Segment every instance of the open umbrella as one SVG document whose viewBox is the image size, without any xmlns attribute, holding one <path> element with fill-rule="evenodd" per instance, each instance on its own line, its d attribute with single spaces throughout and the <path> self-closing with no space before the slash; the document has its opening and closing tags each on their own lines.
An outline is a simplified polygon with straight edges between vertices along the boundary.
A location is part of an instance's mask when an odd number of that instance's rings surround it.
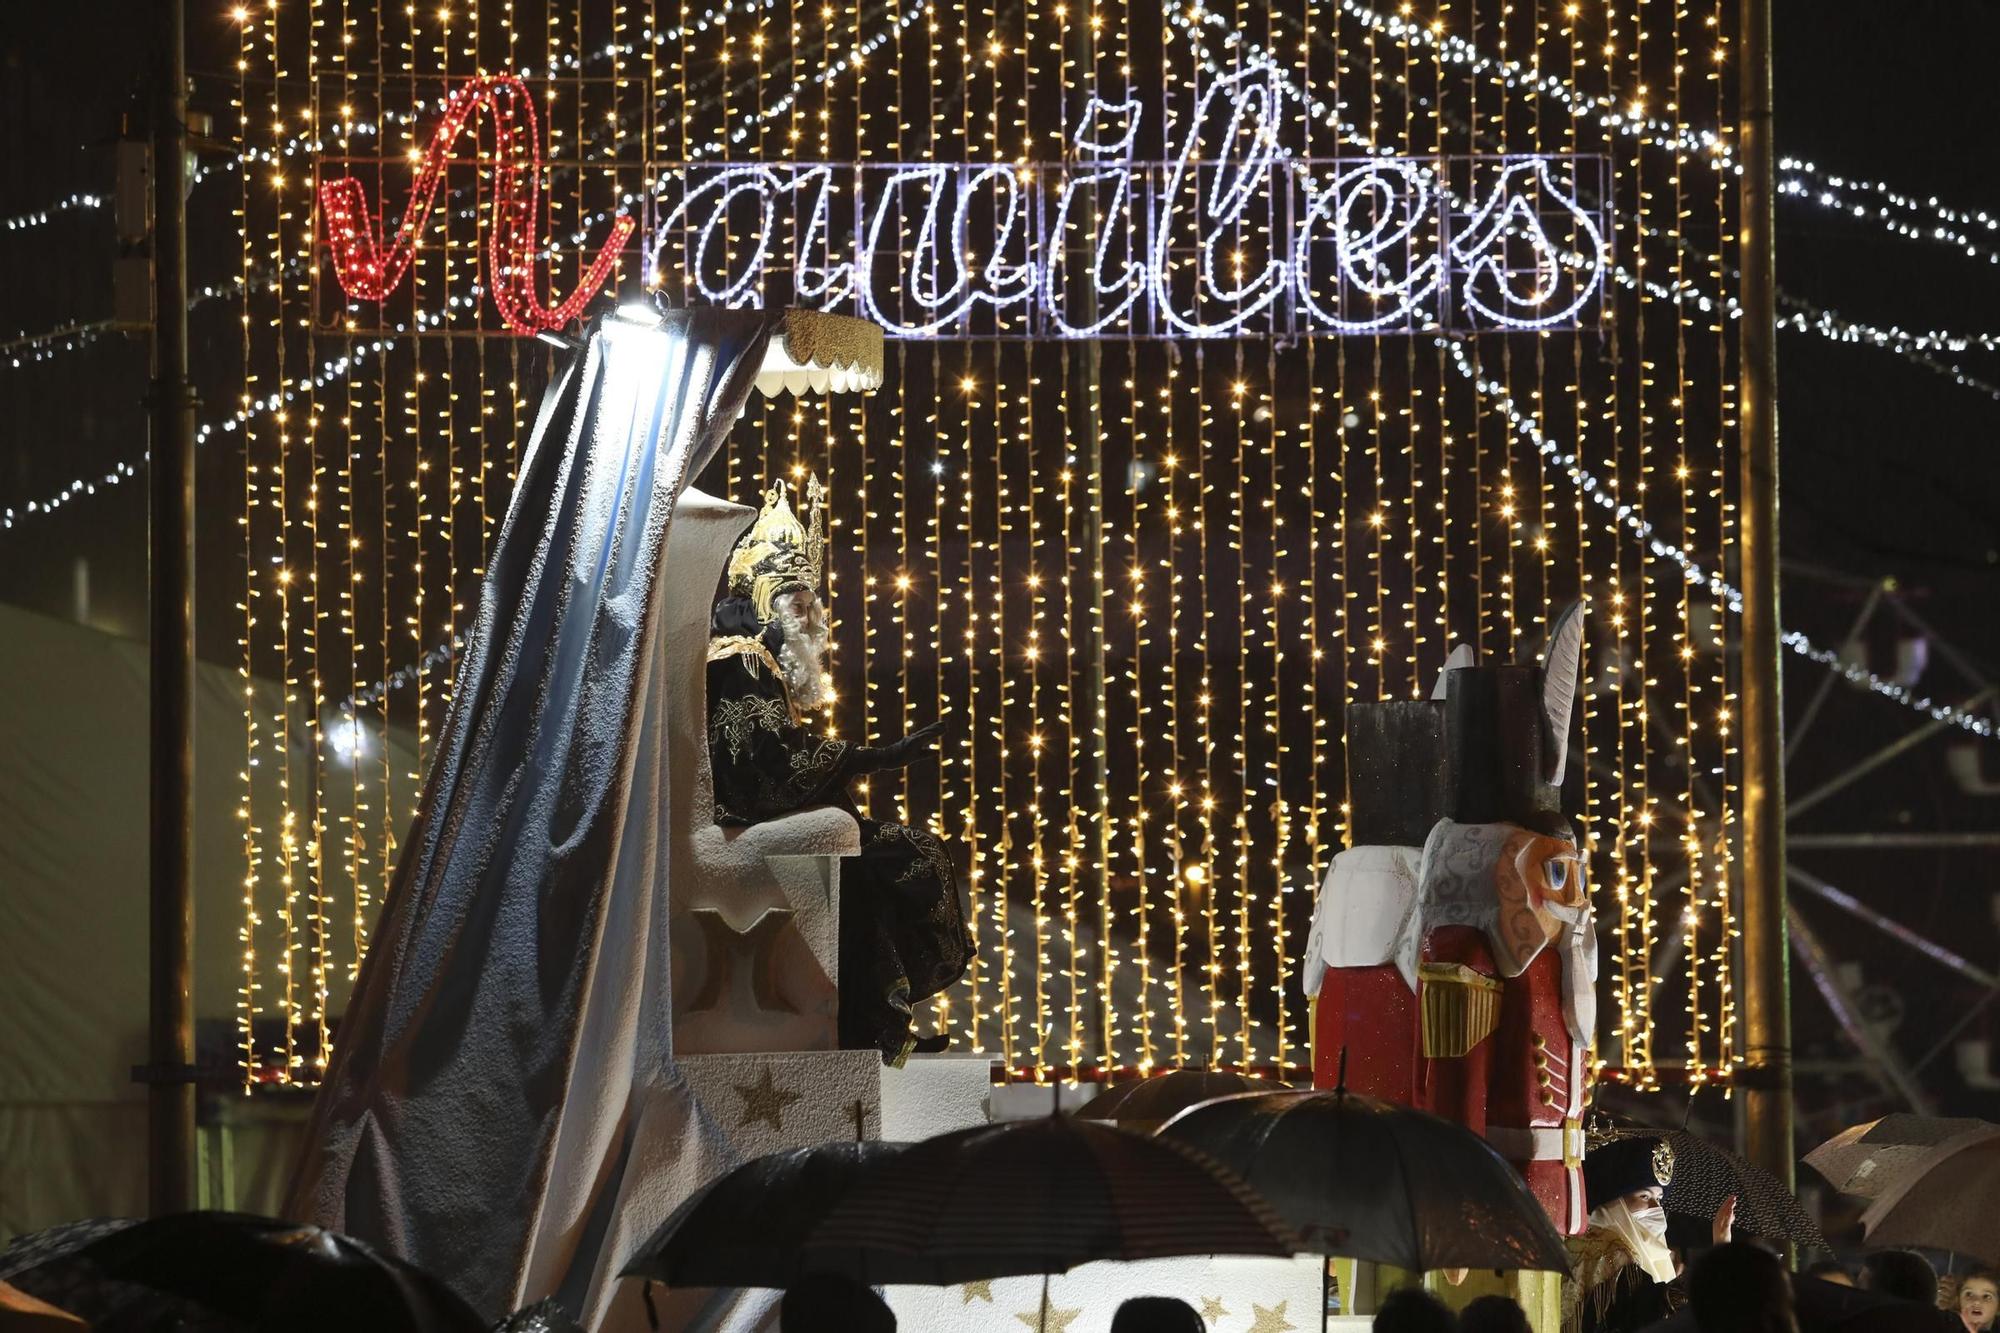
<svg viewBox="0 0 2000 1333">
<path fill-rule="evenodd" d="M 86 1320 L 99 1333 L 170 1327 L 189 1331 L 323 1333 L 480 1333 L 486 1323 L 442 1282 L 348 1237 L 319 1228 L 228 1212 L 190 1212 L 140 1222 L 82 1224 L 7 1251 L 4 1281 Z"/>
<path fill-rule="evenodd" d="M 1287 1084 L 1223 1070 L 1197 1069 L 1176 1069 L 1110 1087 L 1074 1113 L 1081 1118 L 1124 1122 L 1130 1127 L 1161 1124 L 1190 1107 L 1216 1098 L 1241 1093 L 1283 1091 Z"/>
<path fill-rule="evenodd" d="M 1807 1248 L 1830 1249 L 1818 1224 L 1790 1190 L 1771 1173 L 1687 1130 L 1661 1130 L 1639 1127 L 1617 1127 L 1603 1134 L 1604 1139 L 1637 1137 L 1665 1139 L 1673 1154 L 1673 1174 L 1663 1193 L 1663 1204 L 1670 1212 L 1711 1219 L 1727 1198 L 1737 1198 L 1735 1226 L 1739 1234 L 1777 1241 L 1790 1241 Z"/>
<path fill-rule="evenodd" d="M 1870 1200 L 1901 1183 L 1905 1171 L 1920 1167 L 1934 1151 L 1956 1141 L 2000 1137 L 2000 1126 L 1974 1118 L 1929 1117 L 1908 1113 L 1897 1113 L 1844 1130 L 1808 1153 L 1804 1160 L 1841 1193 Z"/>
<path fill-rule="evenodd" d="M 869 1284 L 945 1285 L 1006 1276 L 1061 1273 L 1086 1262 L 1210 1254 L 1289 1256 L 1300 1247 L 1272 1208 L 1231 1175 L 1191 1148 L 1090 1121 L 1054 1115 L 957 1131 L 914 1144 L 892 1158 L 869 1164 L 804 1244 L 809 1269 L 842 1272 Z"/>
<path fill-rule="evenodd" d="M 905 1152 L 905 1144 L 869 1141 L 836 1143 L 774 1153 L 741 1164 L 700 1191 L 675 1210 L 629 1261 L 619 1276 L 657 1280 L 675 1288 L 701 1286 L 786 1287 L 807 1272 L 805 1245 L 810 1235 L 861 1174 Z"/>
<path fill-rule="evenodd" d="M 1160 1128 L 1160 1139 L 1195 1147 L 1232 1170 L 1273 1205 L 1310 1252 L 1384 1262 L 1411 1271 L 1464 1268 L 1569 1271 L 1568 1255 L 1560 1236 L 1516 1170 L 1477 1134 L 1435 1116 L 1353 1093 L 1303 1090 L 1229 1097 L 1192 1108 Z"/>
<path fill-rule="evenodd" d="M 1993 1202 L 2000 1187 L 2000 1138 L 1968 1134 L 1935 1148 L 1921 1164 L 1902 1171 L 1898 1184 L 1875 1199 L 1861 1217 L 1869 1243 L 1878 1247 L 1927 1247 L 1975 1255 L 2000 1254 L 2000 1211 Z"/>
</svg>

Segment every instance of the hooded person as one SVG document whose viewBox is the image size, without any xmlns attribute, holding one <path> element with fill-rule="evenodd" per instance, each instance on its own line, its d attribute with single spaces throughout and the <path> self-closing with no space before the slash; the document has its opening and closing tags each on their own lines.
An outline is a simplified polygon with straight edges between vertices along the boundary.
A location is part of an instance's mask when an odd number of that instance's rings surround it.
<svg viewBox="0 0 2000 1333">
<path fill-rule="evenodd" d="M 848 786 L 857 778 L 910 765 L 926 755 L 943 728 L 934 723 L 886 745 L 865 745 L 829 736 L 815 726 L 812 715 L 832 701 L 824 662 L 829 627 L 819 595 L 825 542 L 823 492 L 815 477 L 806 486 L 807 522 L 793 512 L 784 482 L 771 486 L 759 517 L 737 545 L 727 570 L 727 594 L 713 609 L 707 671 L 709 745 L 717 824 L 746 826 L 815 805 L 832 805 L 851 813 L 860 825 L 862 853 L 843 859 L 839 943 L 839 1038 L 843 1049 L 879 1049 L 886 1064 L 899 1067 L 913 1050 L 942 1050 L 944 1038 L 914 1035 L 914 1006 L 960 979 L 972 954 L 952 862 L 941 841 L 925 829 L 868 819 L 856 808 Z"/>
<path fill-rule="evenodd" d="M 1592 1148 L 1582 1165 L 1588 1216 L 1588 1230 L 1571 1244 L 1574 1274 L 1565 1284 L 1563 1333 L 1634 1333 L 1667 1318 L 1686 1303 L 1686 1291 L 1673 1250 L 1669 1247 L 1664 1192 L 1673 1179 L 1674 1153 L 1664 1138 L 1637 1136 L 1612 1139 Z M 1729 1199 L 1720 1208 L 1712 1221 L 1711 1238 L 1717 1245 L 1729 1242 L 1733 1228 L 1734 1200 Z"/>
</svg>

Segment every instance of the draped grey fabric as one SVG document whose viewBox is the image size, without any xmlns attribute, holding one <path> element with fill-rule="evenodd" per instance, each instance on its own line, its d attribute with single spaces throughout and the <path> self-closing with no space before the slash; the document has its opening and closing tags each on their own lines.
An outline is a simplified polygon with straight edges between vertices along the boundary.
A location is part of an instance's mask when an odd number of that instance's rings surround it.
<svg viewBox="0 0 2000 1333">
<path fill-rule="evenodd" d="M 659 330 L 606 320 L 545 396 L 487 575 L 425 791 L 335 1045 L 290 1197 L 291 1214 L 377 1243 L 446 1279 L 489 1318 L 548 1294 L 564 1294 L 575 1311 L 596 1270 L 639 1107 L 675 1080 L 669 1047 L 667 922 L 657 829 L 667 798 L 664 692 L 701 683 L 664 680 L 650 643 L 669 521 L 685 483 L 716 450 L 747 399 L 770 332 L 764 313 L 702 310 L 674 313 Z"/>
</svg>

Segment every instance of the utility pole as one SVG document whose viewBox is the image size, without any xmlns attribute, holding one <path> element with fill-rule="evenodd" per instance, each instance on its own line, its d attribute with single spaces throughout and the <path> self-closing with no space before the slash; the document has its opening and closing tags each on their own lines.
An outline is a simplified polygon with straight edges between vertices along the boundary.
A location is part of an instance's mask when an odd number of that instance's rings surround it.
<svg viewBox="0 0 2000 1333">
<path fill-rule="evenodd" d="M 1740 50 L 1741 274 L 1741 342 L 1740 543 L 1742 574 L 1740 729 L 1743 757 L 1742 865 L 1745 1064 L 1740 1076 L 1746 1156 L 1790 1187 L 1794 1178 L 1792 1072 L 1785 832 L 1784 758 L 1779 593 L 1778 466 L 1772 115 L 1771 0 L 1743 0 Z"/>
<path fill-rule="evenodd" d="M 153 376 L 150 394 L 150 503 L 149 1063 L 136 1073 L 147 1086 L 150 1208 L 154 1216 L 189 1209 L 195 1204 L 195 1105 L 192 974 L 193 910 L 193 766 L 195 403 L 189 376 L 186 243 L 188 154 L 184 0 L 153 0 L 156 20 L 152 98 L 153 250 Z"/>
</svg>

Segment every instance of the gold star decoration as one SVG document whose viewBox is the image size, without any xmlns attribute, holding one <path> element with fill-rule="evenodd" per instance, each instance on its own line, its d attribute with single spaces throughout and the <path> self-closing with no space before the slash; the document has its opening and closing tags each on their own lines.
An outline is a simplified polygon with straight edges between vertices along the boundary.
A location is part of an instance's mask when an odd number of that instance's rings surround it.
<svg viewBox="0 0 2000 1333">
<path fill-rule="evenodd" d="M 962 1284 L 962 1303 L 969 1304 L 976 1298 L 992 1303 L 994 1299 L 991 1280 L 976 1280 Z"/>
<path fill-rule="evenodd" d="M 783 1133 L 782 1113 L 790 1104 L 803 1100 L 803 1094 L 775 1086 L 770 1065 L 762 1067 L 760 1084 L 752 1085 L 733 1085 L 736 1092 L 744 1100 L 743 1113 L 738 1123 L 739 1129 L 759 1121 L 767 1122 L 776 1132 Z"/>
<path fill-rule="evenodd" d="M 1286 1333 L 1297 1328 L 1286 1316 L 1287 1301 L 1281 1301 L 1273 1308 L 1267 1308 L 1253 1303 L 1253 1323 L 1248 1333 Z"/>
<path fill-rule="evenodd" d="M 1065 1333 L 1070 1323 L 1081 1315 L 1081 1308 L 1064 1310 L 1050 1304 L 1047 1310 L 1045 1322 L 1040 1308 L 1015 1315 L 1026 1327 L 1039 1333 Z"/>
<path fill-rule="evenodd" d="M 1220 1297 L 1201 1297 L 1200 1301 L 1202 1318 L 1212 1328 L 1229 1315 Z"/>
</svg>

